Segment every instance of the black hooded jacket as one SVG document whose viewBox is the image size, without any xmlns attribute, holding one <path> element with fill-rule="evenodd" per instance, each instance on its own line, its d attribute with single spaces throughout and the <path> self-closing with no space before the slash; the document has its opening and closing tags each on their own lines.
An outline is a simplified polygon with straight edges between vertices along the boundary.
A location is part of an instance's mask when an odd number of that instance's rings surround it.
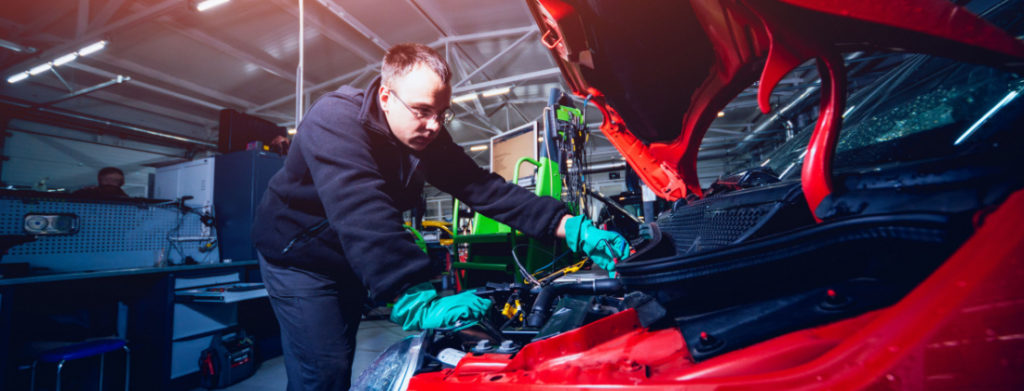
<svg viewBox="0 0 1024 391">
<path fill-rule="evenodd" d="M 393 135 L 377 102 L 378 79 L 365 91 L 345 86 L 324 96 L 315 103 L 299 126 L 283 168 L 273 176 L 257 210 L 252 236 L 258 250 L 269 262 L 317 271 L 351 283 L 360 282 L 374 301 L 391 300 L 407 288 L 436 274 L 427 256 L 414 243 L 403 227 L 401 212 L 416 206 L 425 180 L 482 213 L 507 224 L 533 237 L 552 238 L 560 220 L 568 211 L 561 202 L 549 197 L 538 197 L 521 187 L 506 183 L 500 176 L 483 170 L 454 143 L 445 128 L 424 151 L 414 151 L 399 142 Z"/>
</svg>

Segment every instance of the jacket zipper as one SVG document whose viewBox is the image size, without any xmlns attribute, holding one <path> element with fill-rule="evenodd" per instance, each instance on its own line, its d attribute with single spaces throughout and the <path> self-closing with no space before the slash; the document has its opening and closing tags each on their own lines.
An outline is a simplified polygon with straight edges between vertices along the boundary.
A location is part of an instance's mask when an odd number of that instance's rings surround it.
<svg viewBox="0 0 1024 391">
<path fill-rule="evenodd" d="M 320 233 L 328 227 L 328 221 L 325 217 L 325 219 L 316 224 L 312 226 L 307 228 L 291 239 L 288 243 L 284 249 L 282 249 L 281 254 L 283 255 L 289 252 L 295 243 L 299 242 L 301 240 L 305 240 L 315 236 Z"/>
</svg>

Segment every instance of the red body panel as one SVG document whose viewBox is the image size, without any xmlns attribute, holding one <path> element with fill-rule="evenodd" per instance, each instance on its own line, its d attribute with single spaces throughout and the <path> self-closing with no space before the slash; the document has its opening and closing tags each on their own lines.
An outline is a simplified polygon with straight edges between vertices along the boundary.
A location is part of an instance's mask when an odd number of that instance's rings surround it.
<svg viewBox="0 0 1024 391">
<path fill-rule="evenodd" d="M 762 111 L 769 112 L 768 99 L 776 84 L 792 69 L 807 60 L 817 59 L 822 76 L 823 96 L 819 121 L 810 142 L 802 173 L 804 190 L 812 212 L 831 191 L 831 160 L 840 129 L 846 91 L 842 52 L 881 48 L 934 54 L 966 61 L 1019 68 L 1024 61 L 1024 43 L 965 10 L 945 0 L 869 1 L 818 1 L 804 0 L 758 1 L 747 0 L 689 1 L 705 35 L 693 39 L 707 39 L 714 50 L 715 65 L 705 74 L 676 76 L 703 79 L 696 91 L 680 91 L 691 96 L 678 136 L 672 141 L 645 144 L 632 134 L 605 99 L 600 85 L 594 85 L 584 77 L 582 69 L 600 67 L 594 63 L 581 19 L 568 0 L 541 0 L 529 4 L 544 33 L 545 40 L 574 93 L 582 97 L 592 95 L 593 101 L 605 115 L 601 130 L 650 188 L 663 198 L 674 201 L 690 193 L 702 195 L 696 168 L 700 143 L 716 115 L 737 94 L 760 78 L 758 97 Z M 807 20 L 826 18 L 833 24 L 823 26 Z M 668 52 L 685 55 L 687 48 L 666 48 Z"/>
<path fill-rule="evenodd" d="M 934 273 L 898 303 L 888 308 L 820 327 L 798 331 L 694 364 L 677 329 L 643 330 L 631 309 L 555 337 L 529 344 L 512 359 L 506 354 L 467 355 L 456 368 L 413 377 L 409 390 L 526 390 L 655 389 L 659 390 L 790 389 L 1024 389 L 1024 290 L 1018 285 L 1024 278 L 1024 234 L 1019 225 L 1024 213 L 1024 192 L 1018 192 L 985 219 L 975 234 Z"/>
</svg>

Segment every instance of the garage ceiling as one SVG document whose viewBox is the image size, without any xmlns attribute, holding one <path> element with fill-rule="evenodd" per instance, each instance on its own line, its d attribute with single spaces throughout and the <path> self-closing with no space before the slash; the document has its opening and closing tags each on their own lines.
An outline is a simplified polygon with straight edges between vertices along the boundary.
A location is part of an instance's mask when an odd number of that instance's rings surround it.
<svg viewBox="0 0 1024 391">
<path fill-rule="evenodd" d="M 186 159 L 216 143 L 218 110 L 231 107 L 285 126 L 294 127 L 299 40 L 299 2 L 290 0 L 235 0 L 200 13 L 190 0 L 41 0 L 6 3 L 0 19 L 0 74 L 5 79 L 103 40 L 104 49 L 13 83 L 0 81 L 3 102 L 48 118 L 70 113 L 112 123 L 82 127 L 80 121 L 51 122 L 42 127 L 37 122 L 13 120 L 8 127 L 41 136 L 58 135 L 87 144 L 108 144 L 120 147 L 132 139 L 162 147 L 149 159 L 136 164 L 153 164 L 153 160 Z M 565 88 L 557 68 L 539 39 L 537 29 L 523 1 L 490 0 L 308 0 L 303 3 L 305 60 L 302 75 L 305 106 L 317 97 L 346 83 L 365 87 L 376 75 L 385 49 L 398 42 L 428 43 L 448 58 L 455 72 L 453 96 L 511 86 L 508 94 L 456 104 L 457 120 L 448 127 L 456 141 L 467 147 L 485 142 L 492 136 L 539 118 L 551 87 Z M 740 160 L 756 159 L 761 141 L 781 138 L 782 124 L 773 123 L 772 132 L 753 133 L 764 117 L 756 110 L 752 93 L 744 93 L 726 109 L 708 134 L 699 166 L 704 180 L 710 181 Z M 816 77 L 813 67 L 805 67 L 788 78 L 777 92 L 779 101 L 813 87 Z M 619 160 L 616 152 L 598 135 L 591 160 L 595 163 Z M 108 134 L 104 136 L 68 136 L 68 129 Z M 487 165 L 487 151 L 470 153 L 483 165 Z M 601 117 L 592 109 L 587 121 L 597 124 Z M 746 138 L 742 151 L 734 146 Z"/>
</svg>

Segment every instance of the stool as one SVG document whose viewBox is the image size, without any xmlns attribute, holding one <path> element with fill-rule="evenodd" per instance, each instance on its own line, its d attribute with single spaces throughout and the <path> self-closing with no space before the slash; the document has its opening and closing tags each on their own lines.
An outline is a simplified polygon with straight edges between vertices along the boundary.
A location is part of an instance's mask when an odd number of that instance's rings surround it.
<svg viewBox="0 0 1024 391">
<path fill-rule="evenodd" d="M 117 338 L 109 338 L 78 343 L 63 347 L 49 350 L 40 353 L 32 365 L 31 380 L 31 390 L 35 389 L 35 379 L 37 362 L 56 363 L 56 391 L 61 391 L 61 372 L 65 362 L 100 355 L 100 367 L 99 390 L 103 389 L 104 358 L 106 353 L 122 349 L 125 353 L 125 390 L 129 390 L 130 351 L 125 340 Z"/>
</svg>

